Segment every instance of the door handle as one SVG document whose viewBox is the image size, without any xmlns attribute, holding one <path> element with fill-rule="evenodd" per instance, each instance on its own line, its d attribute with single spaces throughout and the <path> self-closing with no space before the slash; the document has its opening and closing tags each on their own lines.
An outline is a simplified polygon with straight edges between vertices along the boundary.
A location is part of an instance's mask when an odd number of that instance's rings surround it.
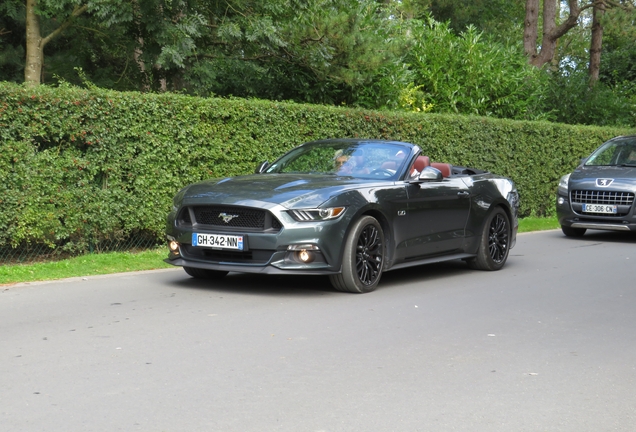
<svg viewBox="0 0 636 432">
<path fill-rule="evenodd" d="M 458 196 L 463 197 L 467 197 L 471 194 L 469 192 L 465 191 L 461 191 L 457 193 Z"/>
</svg>

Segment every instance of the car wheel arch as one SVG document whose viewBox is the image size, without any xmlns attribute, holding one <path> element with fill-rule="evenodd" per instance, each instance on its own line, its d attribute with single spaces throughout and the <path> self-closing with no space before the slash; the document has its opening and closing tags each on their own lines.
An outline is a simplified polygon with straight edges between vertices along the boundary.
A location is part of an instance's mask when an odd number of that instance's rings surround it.
<svg viewBox="0 0 636 432">
<path fill-rule="evenodd" d="M 361 209 L 353 216 L 352 216 L 345 232 L 343 238 L 347 238 L 355 222 L 365 216 L 370 216 L 377 220 L 381 227 L 384 233 L 386 246 L 385 249 L 385 268 L 387 268 L 387 264 L 391 264 L 393 257 L 393 252 L 395 248 L 393 230 L 388 217 L 381 211 L 379 207 L 370 206 Z M 343 241 L 340 250 L 340 268 L 341 270 L 342 261 L 345 245 Z"/>
</svg>

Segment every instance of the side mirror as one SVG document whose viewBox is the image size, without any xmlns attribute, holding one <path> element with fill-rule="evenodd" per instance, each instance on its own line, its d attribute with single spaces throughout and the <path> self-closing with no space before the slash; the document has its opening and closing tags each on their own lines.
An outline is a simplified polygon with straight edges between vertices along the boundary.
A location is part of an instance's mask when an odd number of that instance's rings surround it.
<svg viewBox="0 0 636 432">
<path fill-rule="evenodd" d="M 443 176 L 441 172 L 441 171 L 436 168 L 429 166 L 423 169 L 419 176 L 418 180 L 421 181 L 441 181 L 443 180 Z"/>
<path fill-rule="evenodd" d="M 268 161 L 264 161 L 259 164 L 256 169 L 255 172 L 257 174 L 263 173 L 269 166 L 270 165 Z"/>
</svg>

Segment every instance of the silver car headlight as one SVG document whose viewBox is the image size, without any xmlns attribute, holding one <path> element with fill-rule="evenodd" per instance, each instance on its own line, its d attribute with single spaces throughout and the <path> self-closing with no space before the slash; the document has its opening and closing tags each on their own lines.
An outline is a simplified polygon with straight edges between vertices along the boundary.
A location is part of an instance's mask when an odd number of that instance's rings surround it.
<svg viewBox="0 0 636 432">
<path fill-rule="evenodd" d="M 563 176 L 562 176 L 559 182 L 558 187 L 558 193 L 566 196 L 568 195 L 568 187 L 569 179 L 571 174 L 567 174 Z"/>
<path fill-rule="evenodd" d="M 329 207 L 331 208 L 311 209 L 307 209 L 289 210 L 288 212 L 296 221 L 303 222 L 322 221 L 336 219 L 343 215 L 347 207 Z"/>
</svg>

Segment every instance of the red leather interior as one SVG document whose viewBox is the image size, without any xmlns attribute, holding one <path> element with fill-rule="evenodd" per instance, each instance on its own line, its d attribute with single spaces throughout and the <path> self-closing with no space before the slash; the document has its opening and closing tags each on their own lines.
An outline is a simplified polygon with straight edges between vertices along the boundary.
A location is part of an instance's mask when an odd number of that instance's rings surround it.
<svg viewBox="0 0 636 432">
<path fill-rule="evenodd" d="M 450 176 L 451 174 L 451 165 L 446 163 L 438 163 L 434 162 L 429 165 L 441 171 L 443 177 L 445 178 Z"/>
<path fill-rule="evenodd" d="M 428 156 L 418 156 L 414 163 L 413 168 L 418 171 L 421 172 L 426 167 L 430 166 L 430 160 Z"/>
</svg>

